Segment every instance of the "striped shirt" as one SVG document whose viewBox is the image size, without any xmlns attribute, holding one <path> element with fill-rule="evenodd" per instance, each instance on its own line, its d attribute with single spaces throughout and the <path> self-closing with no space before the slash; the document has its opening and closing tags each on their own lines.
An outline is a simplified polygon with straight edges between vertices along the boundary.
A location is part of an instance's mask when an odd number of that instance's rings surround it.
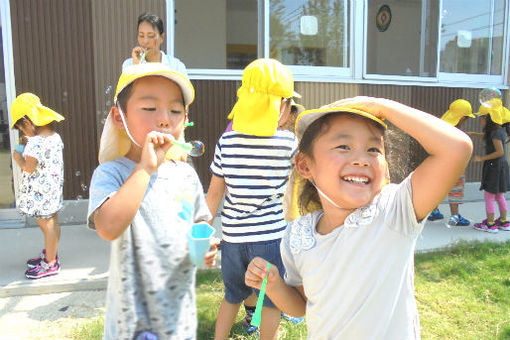
<svg viewBox="0 0 510 340">
<path fill-rule="evenodd" d="M 242 243 L 268 241 L 281 238 L 286 227 L 286 223 L 283 215 L 282 200 L 297 148 L 297 140 L 294 134 L 289 131 L 277 130 L 273 137 L 262 137 L 242 134 L 236 131 L 230 131 L 223 134 L 216 145 L 214 159 L 210 167 L 211 172 L 215 175 L 224 179 L 227 189 L 221 215 L 223 240 L 233 243 Z"/>
</svg>

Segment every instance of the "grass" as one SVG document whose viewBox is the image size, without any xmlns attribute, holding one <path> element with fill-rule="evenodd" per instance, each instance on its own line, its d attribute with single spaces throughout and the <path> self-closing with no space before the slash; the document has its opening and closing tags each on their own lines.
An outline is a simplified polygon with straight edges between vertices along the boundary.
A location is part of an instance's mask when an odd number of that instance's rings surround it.
<svg viewBox="0 0 510 340">
<path fill-rule="evenodd" d="M 415 280 L 416 290 L 416 298 L 420 315 L 422 339 L 427 340 L 443 339 L 456 340 L 510 340 L 510 242 L 502 243 L 463 243 L 450 250 L 418 254 L 415 258 L 416 276 Z M 197 276 L 197 302 L 199 325 L 197 340 L 213 339 L 217 309 L 223 295 L 223 288 L 220 271 L 200 271 Z M 82 340 L 100 340 L 104 319 L 95 317 L 74 327 L 71 339 Z M 295 340 L 306 339 L 306 328 L 304 324 L 294 325 L 288 321 L 281 321 L 279 340 Z M 258 337 L 243 335 L 241 323 L 245 313 L 240 312 L 232 331 L 232 340 L 252 340 Z"/>
</svg>

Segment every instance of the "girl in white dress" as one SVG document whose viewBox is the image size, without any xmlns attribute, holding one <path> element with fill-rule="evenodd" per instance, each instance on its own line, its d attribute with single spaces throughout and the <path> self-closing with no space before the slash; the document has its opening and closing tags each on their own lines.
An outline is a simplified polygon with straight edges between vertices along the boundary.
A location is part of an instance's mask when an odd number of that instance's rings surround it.
<svg viewBox="0 0 510 340">
<path fill-rule="evenodd" d="M 24 148 L 17 146 L 13 158 L 22 170 L 22 176 L 16 204 L 18 209 L 22 214 L 35 218 L 44 235 L 45 246 L 40 255 L 27 261 L 28 268 L 25 273 L 26 277 L 30 279 L 36 279 L 57 274 L 60 270 L 60 265 L 57 254 L 58 244 L 60 236 L 60 228 L 57 216 L 58 211 L 62 208 L 64 171 L 63 164 L 63 143 L 59 134 L 55 132 L 55 122 L 63 121 L 64 117 L 49 108 L 42 105 L 39 98 L 31 93 L 23 93 L 16 98 L 12 105 L 11 110 L 12 123 L 10 128 L 16 128 L 26 137 L 27 142 Z"/>
</svg>

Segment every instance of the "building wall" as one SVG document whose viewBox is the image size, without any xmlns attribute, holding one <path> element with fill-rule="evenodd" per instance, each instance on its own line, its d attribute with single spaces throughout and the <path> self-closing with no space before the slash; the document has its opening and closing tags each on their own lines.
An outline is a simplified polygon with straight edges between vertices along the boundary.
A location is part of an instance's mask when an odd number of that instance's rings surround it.
<svg viewBox="0 0 510 340">
<path fill-rule="evenodd" d="M 97 138 L 95 107 L 94 70 L 91 10 L 91 1 L 47 0 L 43 1 L 31 0 L 10 1 L 16 94 L 32 92 L 40 97 L 43 104 L 50 107 L 63 115 L 66 119 L 58 125 L 58 131 L 64 142 L 65 179 L 64 194 L 65 199 L 77 199 L 88 196 L 88 189 L 91 173 L 96 164 L 97 146 L 95 142 Z"/>
</svg>

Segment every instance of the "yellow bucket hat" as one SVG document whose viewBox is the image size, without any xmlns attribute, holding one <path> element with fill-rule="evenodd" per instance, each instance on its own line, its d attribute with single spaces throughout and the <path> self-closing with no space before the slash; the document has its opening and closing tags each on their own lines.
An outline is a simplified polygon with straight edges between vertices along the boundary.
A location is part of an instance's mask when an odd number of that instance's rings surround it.
<svg viewBox="0 0 510 340">
<path fill-rule="evenodd" d="M 475 118 L 475 116 L 472 112 L 472 108 L 470 103 L 466 100 L 462 99 L 457 99 L 450 104 L 449 109 L 446 113 L 444 113 L 441 119 L 454 126 L 456 126 L 459 122 L 462 117 L 467 116 L 465 117 Z"/>
<path fill-rule="evenodd" d="M 493 122 L 499 125 L 502 125 L 506 123 L 510 122 L 510 111 L 505 107 L 501 104 L 495 107 L 493 107 L 489 108 L 483 105 L 480 106 L 479 111 L 479 112 L 475 114 L 480 115 L 479 116 L 488 114 Z"/>
<path fill-rule="evenodd" d="M 117 103 L 118 96 L 121 91 L 136 80 L 148 76 L 161 76 L 169 79 L 176 83 L 180 88 L 182 92 L 184 103 L 186 107 L 193 102 L 195 94 L 193 85 L 186 76 L 161 63 L 145 63 L 141 64 L 132 65 L 124 69 L 118 81 L 114 99 L 115 106 Z M 98 159 L 100 163 L 108 162 L 123 156 L 128 152 L 131 146 L 131 142 L 130 138 L 124 129 L 117 128 L 113 122 L 113 117 L 109 113 L 101 135 Z M 171 147 L 166 156 L 167 159 L 181 159 L 185 158 L 184 150 L 174 145 Z M 185 139 L 182 135 L 178 140 Z"/>
<path fill-rule="evenodd" d="M 265 58 L 261 58 L 253 61 L 243 70 L 242 85 L 237 92 L 238 99 L 231 112 L 227 118 L 233 119 L 233 130 L 243 133 L 258 136 L 273 136 L 277 130 L 280 113 L 281 98 L 301 97 L 294 90 L 294 83 L 292 74 L 288 68 L 275 59 Z"/>
<path fill-rule="evenodd" d="M 11 117 L 12 119 L 10 127 L 12 129 L 18 120 L 26 116 L 31 120 L 34 125 L 39 126 L 43 126 L 55 121 L 59 122 L 65 119 L 63 116 L 42 104 L 39 97 L 34 94 L 28 92 L 20 94 L 16 97 L 11 106 Z"/>
</svg>

